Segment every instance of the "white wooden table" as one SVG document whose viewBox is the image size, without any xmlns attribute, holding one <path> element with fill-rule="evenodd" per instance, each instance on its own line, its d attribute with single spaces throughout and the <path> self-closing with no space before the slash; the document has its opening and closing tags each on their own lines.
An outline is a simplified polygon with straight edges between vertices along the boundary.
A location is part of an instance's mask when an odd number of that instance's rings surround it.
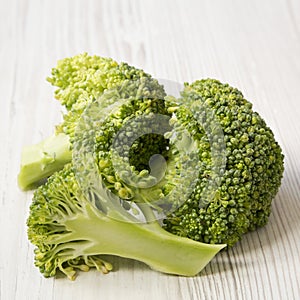
<svg viewBox="0 0 300 300">
<path fill-rule="evenodd" d="M 0 142 L 0 300 L 23 299 L 186 299 L 300 299 L 300 178 L 300 0 L 207 1 L 151 0 L 140 1 L 78 0 L 34 0 L 28 1 L 0 0 Z M 246 236 L 230 251 L 219 254 L 198 277 L 188 278 L 165 275 L 152 271 L 141 263 L 115 258 L 115 268 L 119 270 L 104 276 L 94 271 L 80 274 L 74 283 L 64 279 L 44 279 L 33 263 L 33 246 L 28 242 L 26 234 L 26 221 L 32 193 L 22 193 L 16 184 L 22 146 L 36 142 L 52 133 L 53 126 L 61 120 L 60 105 L 53 99 L 53 89 L 45 80 L 58 59 L 80 53 L 85 51 L 127 62 L 143 69 L 157 77 L 181 82 L 210 77 L 217 78 L 241 89 L 272 128 L 285 153 L 285 173 L 282 186 L 273 204 L 273 211 L 267 226 Z"/>
</svg>

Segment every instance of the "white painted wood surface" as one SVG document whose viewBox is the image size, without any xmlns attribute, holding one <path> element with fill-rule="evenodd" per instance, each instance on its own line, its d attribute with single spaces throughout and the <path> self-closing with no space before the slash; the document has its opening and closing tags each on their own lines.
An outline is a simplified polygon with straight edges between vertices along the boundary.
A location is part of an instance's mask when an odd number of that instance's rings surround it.
<svg viewBox="0 0 300 300">
<path fill-rule="evenodd" d="M 300 299 L 300 203 L 300 133 L 300 0 L 294 0 L 210 1 L 150 0 L 140 1 L 54 0 L 0 0 L 0 142 L 0 300 L 23 299 L 249 299 Z M 74 283 L 64 279 L 44 279 L 33 265 L 33 248 L 27 240 L 25 225 L 32 194 L 20 192 L 16 184 L 21 149 L 23 145 L 36 142 L 50 134 L 54 125 L 58 123 L 61 117 L 59 104 L 53 99 L 53 88 L 44 80 L 58 59 L 85 51 L 127 62 L 151 72 L 156 78 L 164 78 L 182 82 L 209 77 L 217 78 L 241 89 L 272 128 L 285 153 L 285 174 L 282 187 L 274 202 L 272 214 L 268 226 L 248 235 L 230 251 L 222 253 L 197 277 L 187 278 L 164 275 L 150 270 L 141 263 L 114 258 L 116 271 L 104 276 L 94 271 L 80 274 Z"/>
</svg>

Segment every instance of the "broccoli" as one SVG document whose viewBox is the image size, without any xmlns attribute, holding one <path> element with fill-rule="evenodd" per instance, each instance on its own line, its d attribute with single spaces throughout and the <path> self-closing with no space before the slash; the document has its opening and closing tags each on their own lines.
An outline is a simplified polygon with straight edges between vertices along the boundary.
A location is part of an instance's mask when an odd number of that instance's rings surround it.
<svg viewBox="0 0 300 300">
<path fill-rule="evenodd" d="M 113 267 L 103 259 L 103 253 L 137 259 L 162 272 L 184 275 L 193 275 L 199 272 L 215 254 L 226 246 L 231 247 L 246 233 L 266 224 L 271 211 L 271 203 L 280 186 L 284 168 L 282 151 L 271 130 L 257 113 L 253 111 L 251 103 L 245 99 L 240 91 L 215 79 L 198 80 L 191 84 L 186 83 L 180 97 L 167 96 L 162 86 L 150 76 L 125 64 L 117 64 L 110 60 L 85 55 L 63 60 L 55 70 L 51 82 L 59 87 L 55 95 L 68 110 L 63 122 L 58 128 L 56 137 L 24 151 L 19 179 L 20 188 L 27 188 L 49 176 L 48 181 L 35 191 L 28 221 L 28 237 L 36 247 L 36 264 L 45 276 L 54 276 L 59 269 L 73 280 L 77 269 L 86 270 L 93 266 L 105 273 Z M 96 228 L 97 234 L 90 228 Z"/>
<path fill-rule="evenodd" d="M 279 188 L 283 173 L 283 155 L 280 147 L 275 140 L 272 132 L 265 122 L 257 113 L 252 110 L 252 104 L 245 99 L 240 91 L 216 80 L 208 79 L 197 81 L 191 84 L 186 84 L 182 97 L 182 103 L 188 98 L 203 101 L 214 113 L 223 130 L 226 147 L 226 166 L 219 186 L 215 193 L 214 198 L 205 206 L 199 207 L 199 198 L 206 182 L 211 174 L 211 170 L 201 173 L 199 182 L 189 200 L 164 220 L 164 228 L 172 233 L 208 243 L 225 243 L 230 246 L 234 245 L 246 232 L 253 230 L 266 224 L 271 210 L 271 203 Z M 207 137 L 203 136 L 203 132 L 184 107 L 177 107 L 175 113 L 176 117 L 183 125 L 195 131 L 200 131 L 201 149 L 201 160 L 209 164 L 211 159 L 209 155 Z"/>
<path fill-rule="evenodd" d="M 89 56 L 86 52 L 72 57 L 63 59 L 58 62 L 56 67 L 52 69 L 52 76 L 47 79 L 52 85 L 58 87 L 55 92 L 55 97 L 64 106 L 67 111 L 63 114 L 63 122 L 56 126 L 56 130 L 54 134 L 38 144 L 24 147 L 21 160 L 21 168 L 18 179 L 19 186 L 24 190 L 34 188 L 41 182 L 56 171 L 61 169 L 66 163 L 70 162 L 72 154 L 72 144 L 76 125 L 86 107 L 92 102 L 102 95 L 105 90 L 120 86 L 125 80 L 137 80 L 141 78 L 151 78 L 150 75 L 141 70 L 124 63 L 119 64 L 110 58 L 105 58 L 97 56 Z"/>
<path fill-rule="evenodd" d="M 28 219 L 28 236 L 31 242 L 38 247 L 35 250 L 35 263 L 45 277 L 55 276 L 59 270 L 66 275 L 69 279 L 74 280 L 76 275 L 76 270 L 88 271 L 90 267 L 94 267 L 106 274 L 113 268 L 111 264 L 102 258 L 102 254 L 113 255 L 138 260 L 145 263 L 155 270 L 167 273 L 188 276 L 196 275 L 225 245 L 212 245 L 198 242 L 171 234 L 164 230 L 151 216 L 151 211 L 144 213 L 145 217 L 149 214 L 150 222 L 141 223 L 125 210 L 115 197 L 104 189 L 94 195 L 102 205 L 102 211 L 91 203 L 80 191 L 71 164 L 67 164 L 63 170 L 57 172 L 50 177 L 47 183 L 36 190 L 30 210 L 30 215 Z"/>
<path fill-rule="evenodd" d="M 225 245 L 214 245 L 197 242 L 190 239 L 171 234 L 162 228 L 152 207 L 140 199 L 134 200 L 123 192 L 122 196 L 130 201 L 123 201 L 120 195 L 120 191 L 126 188 L 116 187 L 118 177 L 110 178 L 109 156 L 106 145 L 114 140 L 112 133 L 118 130 L 130 120 L 134 120 L 137 112 L 151 122 L 153 114 L 161 111 L 163 93 L 155 81 L 146 79 L 136 82 L 128 81 L 119 89 L 106 93 L 89 107 L 82 117 L 76 128 L 72 163 L 66 164 L 62 170 L 54 173 L 45 184 L 41 185 L 35 192 L 27 223 L 29 240 L 37 247 L 35 251 L 35 263 L 45 277 L 54 276 L 59 270 L 72 280 L 76 277 L 76 269 L 87 271 L 91 266 L 107 274 L 112 268 L 111 264 L 104 259 L 102 255 L 115 255 L 138 260 L 144 262 L 153 269 L 166 273 L 188 276 L 196 275 Z M 133 175 L 141 176 L 145 183 L 155 179 L 155 173 L 139 172 L 132 166 Z M 193 160 L 194 147 L 184 153 Z M 115 182 L 114 187 L 119 193 L 112 192 L 106 185 Z M 138 116 L 135 126 L 143 126 Z M 120 142 L 126 142 L 128 135 L 125 135 Z M 150 146 L 148 150 L 156 152 L 157 149 Z M 120 157 L 121 162 L 130 156 Z M 165 131 L 170 129 L 165 121 Z M 133 162 L 140 166 L 139 159 Z M 101 169 L 106 164 L 106 173 Z M 104 111 L 111 111 L 107 116 Z M 145 145 L 143 143 L 135 149 Z M 180 141 L 180 136 L 175 138 Z M 181 144 L 177 142 L 176 146 Z"/>
</svg>

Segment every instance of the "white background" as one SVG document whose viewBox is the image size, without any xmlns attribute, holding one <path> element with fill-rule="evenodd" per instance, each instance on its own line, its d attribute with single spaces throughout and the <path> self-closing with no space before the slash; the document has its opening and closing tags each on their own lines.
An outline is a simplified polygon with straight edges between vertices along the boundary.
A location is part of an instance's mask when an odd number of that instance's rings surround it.
<svg viewBox="0 0 300 300">
<path fill-rule="evenodd" d="M 299 134 L 300 102 L 300 2 L 296 0 L 209 1 L 151 0 L 144 1 L 48 0 L 0 0 L 0 198 L 0 300 L 23 299 L 208 299 L 300 299 L 299 285 L 300 277 L 300 206 L 299 202 L 300 186 L 300 138 Z M 93 271 L 80 274 L 74 283 L 64 279 L 44 279 L 33 264 L 33 248 L 26 239 L 26 220 L 32 194 L 20 192 L 16 184 L 22 145 L 38 142 L 53 132 L 53 126 L 61 120 L 60 106 L 53 98 L 53 89 L 45 80 L 58 59 L 87 51 L 92 54 L 112 57 L 118 61 L 124 61 L 144 69 L 156 77 L 182 82 L 210 77 L 219 79 L 239 88 L 272 128 L 285 153 L 285 173 L 282 186 L 274 202 L 269 224 L 256 232 L 248 234 L 230 251 L 219 254 L 198 277 L 188 278 L 164 275 L 153 271 L 141 263 L 118 258 L 114 259 L 116 272 L 105 275 Z"/>
</svg>

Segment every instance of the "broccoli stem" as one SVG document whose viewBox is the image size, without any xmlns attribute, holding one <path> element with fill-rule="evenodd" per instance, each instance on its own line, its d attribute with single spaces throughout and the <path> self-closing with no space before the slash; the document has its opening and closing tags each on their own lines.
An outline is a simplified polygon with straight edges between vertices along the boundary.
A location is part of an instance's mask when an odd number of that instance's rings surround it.
<svg viewBox="0 0 300 300">
<path fill-rule="evenodd" d="M 55 135 L 51 136 L 39 143 L 34 145 L 24 147 L 21 158 L 21 166 L 20 171 L 18 177 L 18 182 L 19 186 L 22 190 L 26 190 L 34 188 L 44 179 L 51 175 L 56 171 L 62 169 L 65 164 L 71 161 L 72 155 L 70 148 L 70 144 L 68 136 L 62 133 Z"/>
<path fill-rule="evenodd" d="M 65 221 L 65 225 L 69 233 L 60 237 L 60 242 L 65 242 L 66 248 L 69 248 L 68 244 L 71 243 L 77 239 L 82 240 L 86 239 L 88 243 L 81 244 L 80 249 L 73 248 L 75 253 L 79 250 L 81 254 L 90 256 L 102 254 L 113 255 L 138 260 L 145 263 L 155 270 L 165 273 L 187 276 L 193 276 L 199 273 L 221 249 L 227 245 L 218 245 L 206 244 L 194 241 L 190 239 L 173 235 L 161 228 L 157 222 L 145 223 L 138 223 L 126 222 L 106 216 L 91 205 L 87 205 L 83 214 L 76 215 L 76 218 L 72 218 Z"/>
</svg>

